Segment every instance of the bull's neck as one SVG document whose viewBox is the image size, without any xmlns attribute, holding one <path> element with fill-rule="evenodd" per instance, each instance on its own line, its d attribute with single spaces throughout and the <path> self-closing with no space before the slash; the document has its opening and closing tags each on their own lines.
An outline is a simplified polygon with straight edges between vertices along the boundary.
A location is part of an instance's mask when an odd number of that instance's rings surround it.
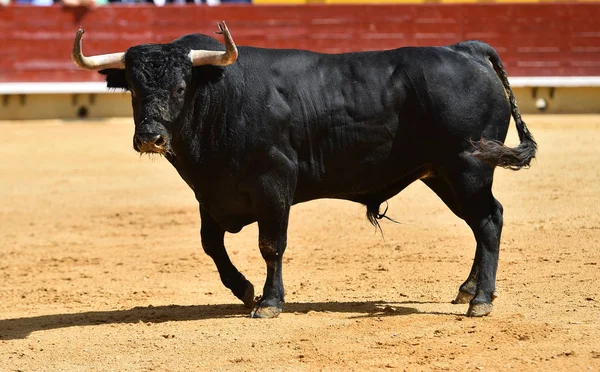
<svg viewBox="0 0 600 372">
<path fill-rule="evenodd" d="M 172 146 L 179 163 L 197 164 L 213 154 L 218 153 L 220 148 L 227 143 L 227 106 L 224 93 L 225 89 L 224 84 L 217 83 L 198 87 L 194 91 L 194 96 L 184 110 L 176 127 L 173 134 Z"/>
</svg>

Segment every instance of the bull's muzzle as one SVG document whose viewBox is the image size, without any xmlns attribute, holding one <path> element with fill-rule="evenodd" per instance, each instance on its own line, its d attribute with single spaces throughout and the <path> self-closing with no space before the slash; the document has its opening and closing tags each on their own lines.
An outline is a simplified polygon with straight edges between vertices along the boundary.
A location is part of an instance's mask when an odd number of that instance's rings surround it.
<svg viewBox="0 0 600 372">
<path fill-rule="evenodd" d="M 149 133 L 135 133 L 133 143 L 135 150 L 141 153 L 156 153 L 163 154 L 166 152 L 165 145 L 167 141 L 165 137 L 161 134 Z"/>
</svg>

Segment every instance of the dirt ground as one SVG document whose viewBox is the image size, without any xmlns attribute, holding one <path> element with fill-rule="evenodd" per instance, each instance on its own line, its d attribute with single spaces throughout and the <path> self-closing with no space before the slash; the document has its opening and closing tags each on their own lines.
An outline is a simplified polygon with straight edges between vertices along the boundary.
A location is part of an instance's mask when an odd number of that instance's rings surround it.
<svg viewBox="0 0 600 372">
<path fill-rule="evenodd" d="M 506 209 L 498 277 L 499 298 L 490 317 L 474 319 L 464 317 L 468 305 L 450 304 L 470 268 L 475 246 L 470 230 L 425 186 L 417 182 L 391 200 L 388 214 L 402 223 L 382 222 L 384 238 L 366 221 L 364 207 L 349 202 L 320 200 L 293 207 L 284 270 L 287 304 L 279 319 L 261 320 L 248 318 L 248 310 L 221 284 L 212 261 L 202 251 L 199 238 L 199 215 L 194 196 L 165 159 L 138 156 L 131 148 L 132 120 L 69 122 L 5 122 L 0 125 L 0 201 L 0 370 L 33 371 L 362 370 L 496 370 L 575 371 L 600 370 L 600 116 L 525 116 L 541 150 L 531 169 L 516 172 L 497 170 L 494 190 Z M 225 238 L 232 260 L 257 288 L 262 288 L 265 266 L 258 249 L 256 224 Z M 516 144 L 516 131 L 512 125 L 508 143 Z"/>
</svg>

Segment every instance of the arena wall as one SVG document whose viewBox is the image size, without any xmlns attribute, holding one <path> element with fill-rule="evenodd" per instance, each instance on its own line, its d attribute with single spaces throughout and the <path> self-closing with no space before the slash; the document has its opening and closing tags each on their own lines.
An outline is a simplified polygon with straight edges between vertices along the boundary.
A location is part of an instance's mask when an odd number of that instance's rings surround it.
<svg viewBox="0 0 600 372">
<path fill-rule="evenodd" d="M 78 70 L 69 59 L 75 30 L 80 26 L 85 27 L 84 52 L 90 54 L 123 51 L 135 44 L 166 42 L 185 34 L 197 32 L 211 34 L 216 30 L 216 20 L 226 20 L 238 45 L 247 45 L 275 48 L 298 48 L 330 53 L 394 48 L 411 45 L 444 45 L 467 39 L 480 39 L 494 46 L 502 58 L 524 112 L 534 112 L 541 108 L 550 113 L 600 112 L 600 3 L 541 3 L 416 4 L 346 5 L 265 5 L 177 6 L 129 5 L 106 6 L 90 10 L 82 8 L 12 6 L 0 8 L 0 92 L 2 96 L 1 119 L 100 117 L 111 116 L 131 116 L 128 93 L 106 93 L 99 73 Z"/>
</svg>

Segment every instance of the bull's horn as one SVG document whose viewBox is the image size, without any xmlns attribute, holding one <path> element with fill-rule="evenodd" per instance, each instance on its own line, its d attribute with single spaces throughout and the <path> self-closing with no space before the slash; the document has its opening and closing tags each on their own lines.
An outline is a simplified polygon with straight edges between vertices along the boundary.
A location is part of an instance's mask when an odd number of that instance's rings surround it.
<svg viewBox="0 0 600 372">
<path fill-rule="evenodd" d="M 72 52 L 72 59 L 75 64 L 82 69 L 94 70 L 111 69 L 109 68 L 118 69 L 124 69 L 125 67 L 124 52 L 99 55 L 87 57 L 83 55 L 82 51 L 81 42 L 84 32 L 84 30 L 80 27 L 76 34 Z"/>
<path fill-rule="evenodd" d="M 235 62 L 238 56 L 238 51 L 229 31 L 224 21 L 217 24 L 220 30 L 217 34 L 223 34 L 225 40 L 226 52 L 205 50 L 190 50 L 189 56 L 192 62 L 193 66 L 210 65 L 227 66 Z"/>
</svg>

